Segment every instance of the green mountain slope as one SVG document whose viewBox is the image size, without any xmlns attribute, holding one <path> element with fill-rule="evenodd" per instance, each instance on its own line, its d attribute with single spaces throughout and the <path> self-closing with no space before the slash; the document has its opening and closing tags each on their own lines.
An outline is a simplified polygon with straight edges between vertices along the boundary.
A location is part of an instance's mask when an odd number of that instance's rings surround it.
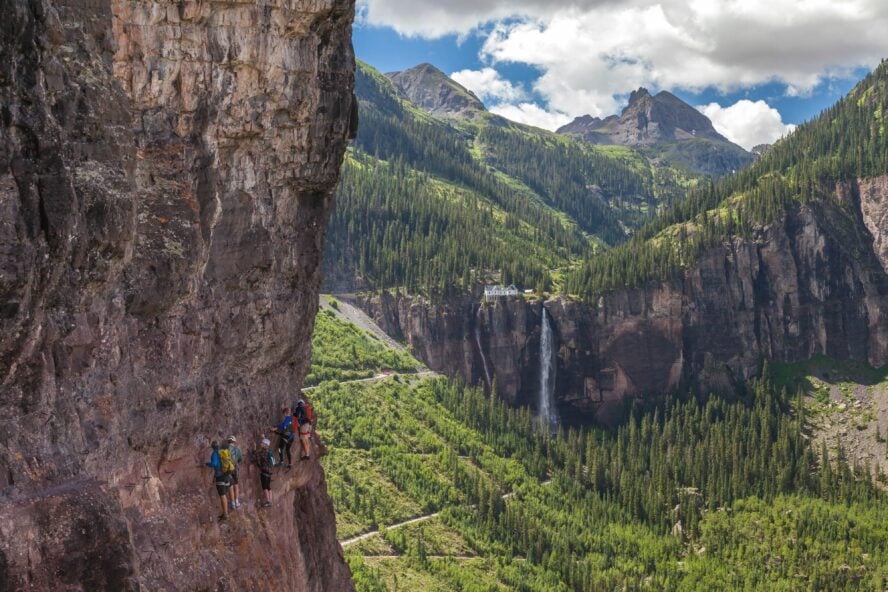
<svg viewBox="0 0 888 592">
<path fill-rule="evenodd" d="M 345 290 L 354 285 L 369 287 L 407 286 L 410 290 L 434 293 L 467 287 L 488 273 L 502 274 L 502 282 L 545 287 L 550 269 L 567 267 L 605 245 L 618 244 L 645 222 L 661 203 L 673 201 L 692 180 L 672 170 L 656 171 L 634 151 L 612 147 L 599 147 L 507 121 L 482 110 L 471 119 L 447 121 L 434 117 L 402 97 L 389 79 L 363 64 L 359 64 L 356 81 L 361 121 L 358 134 L 344 167 L 337 207 L 328 230 L 327 253 L 328 283 Z"/>
<path fill-rule="evenodd" d="M 690 190 L 687 197 L 635 234 L 629 242 L 599 257 L 590 258 L 567 278 L 567 290 L 590 301 L 603 291 L 639 285 L 649 280 L 666 280 L 693 263 L 703 250 L 732 236 L 750 236 L 758 228 L 781 217 L 787 210 L 801 204 L 833 199 L 837 182 L 888 174 L 888 136 L 886 120 L 888 108 L 888 63 L 884 63 L 857 85 L 844 99 L 767 150 L 754 164 L 732 176 L 713 182 L 702 183 Z"/>
<path fill-rule="evenodd" d="M 479 392 L 443 379 L 407 373 L 368 382 L 323 382 L 310 393 L 328 451 L 323 461 L 337 513 L 338 531 L 359 591 L 399 590 L 472 591 L 515 590 L 544 591 L 629 590 L 882 590 L 888 581 L 888 503 L 863 470 L 815 453 L 804 433 L 807 421 L 798 401 L 785 398 L 765 377 L 737 401 L 671 399 L 632 413 L 629 421 L 615 431 L 568 432 L 551 439 L 536 430 L 528 410 L 513 410 Z M 363 367 L 380 345 L 330 312 L 314 334 L 315 374 L 346 371 L 358 359 Z M 359 355 L 343 355 L 342 335 Z"/>
</svg>

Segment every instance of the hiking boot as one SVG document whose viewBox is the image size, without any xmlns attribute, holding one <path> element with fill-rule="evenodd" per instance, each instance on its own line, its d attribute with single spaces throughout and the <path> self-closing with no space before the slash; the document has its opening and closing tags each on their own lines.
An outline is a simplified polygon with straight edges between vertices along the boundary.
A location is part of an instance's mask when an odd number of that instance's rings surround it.
<svg viewBox="0 0 888 592">
<path fill-rule="evenodd" d="M 310 455 L 305 455 L 301 457 L 301 460 L 310 460 Z"/>
<path fill-rule="evenodd" d="M 287 464 L 286 469 L 289 470 L 292 468 L 292 464 Z"/>
<path fill-rule="evenodd" d="M 260 506 L 265 507 L 270 507 L 272 506 L 272 502 L 266 501 Z"/>
<path fill-rule="evenodd" d="M 227 521 L 229 517 L 228 516 L 227 514 L 221 514 L 218 518 L 219 521 L 222 522 Z"/>
<path fill-rule="evenodd" d="M 242 505 L 240 501 L 239 500 L 235 500 L 234 504 L 235 508 L 239 509 L 241 506 Z"/>
</svg>

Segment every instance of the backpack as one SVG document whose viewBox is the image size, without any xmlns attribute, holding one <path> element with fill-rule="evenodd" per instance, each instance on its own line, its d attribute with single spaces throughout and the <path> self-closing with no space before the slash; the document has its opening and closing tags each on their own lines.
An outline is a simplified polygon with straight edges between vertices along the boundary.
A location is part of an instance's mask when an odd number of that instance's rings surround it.
<svg viewBox="0 0 888 592">
<path fill-rule="evenodd" d="M 243 462 L 243 454 L 239 447 L 231 445 L 233 446 L 229 446 L 229 450 L 233 461 L 236 465 Z"/>
<path fill-rule="evenodd" d="M 268 449 L 267 454 L 267 458 L 268 464 L 272 467 L 276 466 L 277 462 L 276 458 L 272 451 Z"/>
<path fill-rule="evenodd" d="M 226 448 L 220 448 L 218 451 L 219 460 L 222 474 L 228 475 L 234 473 L 236 468 L 231 456 L 230 451 Z"/>
<path fill-rule="evenodd" d="M 297 422 L 299 426 L 301 426 L 310 421 L 305 407 L 297 406 L 294 411 L 293 415 Z"/>
</svg>

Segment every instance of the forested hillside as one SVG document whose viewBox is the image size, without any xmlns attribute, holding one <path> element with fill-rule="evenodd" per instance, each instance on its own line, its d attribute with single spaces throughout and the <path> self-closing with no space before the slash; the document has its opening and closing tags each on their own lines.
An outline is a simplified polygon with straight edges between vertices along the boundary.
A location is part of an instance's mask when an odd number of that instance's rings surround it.
<svg viewBox="0 0 888 592">
<path fill-rule="evenodd" d="M 888 500 L 873 484 L 866 468 L 852 466 L 811 445 L 804 402 L 781 391 L 767 372 L 736 400 L 668 398 L 628 410 L 628 420 L 616 430 L 563 431 L 552 439 L 537 430 L 527 409 L 514 410 L 478 391 L 442 378 L 423 378 L 409 374 L 371 383 L 322 382 L 311 394 L 328 454 L 323 460 L 337 513 L 338 529 L 358 590 L 567 591 L 612 590 L 882 590 L 888 581 Z M 365 360 L 379 345 L 369 336 L 362 338 L 331 312 L 317 327 L 313 343 L 321 372 L 349 367 L 352 359 Z M 359 355 L 334 355 L 344 333 Z"/>
<path fill-rule="evenodd" d="M 433 117 L 397 94 L 392 82 L 365 64 L 359 64 L 355 88 L 360 102 L 360 128 L 344 167 L 337 205 L 327 236 L 328 283 L 338 288 L 403 286 L 412 292 L 439 294 L 467 288 L 480 278 L 495 274 L 500 281 L 530 287 L 550 287 L 549 270 L 566 267 L 589 256 L 603 246 L 618 244 L 648 220 L 661 204 L 670 203 L 693 181 L 673 169 L 656 169 L 631 149 L 598 146 L 512 123 L 484 111 L 467 120 L 446 121 Z"/>
<path fill-rule="evenodd" d="M 760 226 L 779 219 L 790 208 L 796 208 L 801 204 L 834 199 L 837 183 L 888 174 L 888 64 L 884 63 L 857 85 L 847 97 L 767 150 L 753 165 L 717 182 L 706 181 L 689 190 L 688 196 L 638 232 L 629 242 L 600 256 L 588 259 L 582 267 L 569 275 L 566 285 L 567 291 L 591 301 L 599 293 L 613 289 L 636 286 L 647 281 L 668 279 L 693 262 L 703 250 L 732 236 L 750 236 Z"/>
</svg>

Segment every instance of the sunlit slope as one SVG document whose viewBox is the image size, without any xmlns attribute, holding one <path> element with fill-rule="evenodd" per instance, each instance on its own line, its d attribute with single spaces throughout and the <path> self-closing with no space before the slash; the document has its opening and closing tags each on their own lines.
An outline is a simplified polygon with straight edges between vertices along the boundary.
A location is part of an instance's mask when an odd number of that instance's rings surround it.
<svg viewBox="0 0 888 592">
<path fill-rule="evenodd" d="M 490 273 L 502 273 L 501 281 L 532 287 L 549 285 L 550 270 L 566 268 L 605 246 L 622 242 L 663 203 L 674 201 L 693 181 L 672 169 L 655 169 L 634 150 L 597 146 L 512 122 L 483 111 L 468 119 L 438 119 L 401 97 L 389 79 L 364 64 L 359 64 L 355 88 L 360 101 L 360 129 L 346 162 L 327 241 L 328 283 L 339 288 L 407 286 L 412 291 L 438 292 L 463 289 Z"/>
<path fill-rule="evenodd" d="M 530 590 L 534 591 L 756 589 L 783 590 L 882 590 L 888 580 L 888 504 L 862 469 L 822 458 L 805 437 L 807 420 L 797 399 L 784 396 L 766 379 L 751 386 L 746 396 L 735 402 L 713 399 L 704 402 L 671 400 L 633 412 L 625 424 L 612 432 L 563 433 L 553 440 L 539 433 L 528 410 L 513 410 L 477 391 L 411 371 L 378 376 L 371 382 L 326 381 L 310 393 L 319 419 L 318 429 L 329 451 L 323 461 L 337 513 L 338 529 L 359 590 Z M 360 340 L 333 311 L 318 327 L 313 344 L 322 368 L 348 369 L 350 357 L 329 357 L 327 350 L 342 351 L 338 336 L 345 332 L 363 367 L 379 342 L 367 334 Z"/>
</svg>

